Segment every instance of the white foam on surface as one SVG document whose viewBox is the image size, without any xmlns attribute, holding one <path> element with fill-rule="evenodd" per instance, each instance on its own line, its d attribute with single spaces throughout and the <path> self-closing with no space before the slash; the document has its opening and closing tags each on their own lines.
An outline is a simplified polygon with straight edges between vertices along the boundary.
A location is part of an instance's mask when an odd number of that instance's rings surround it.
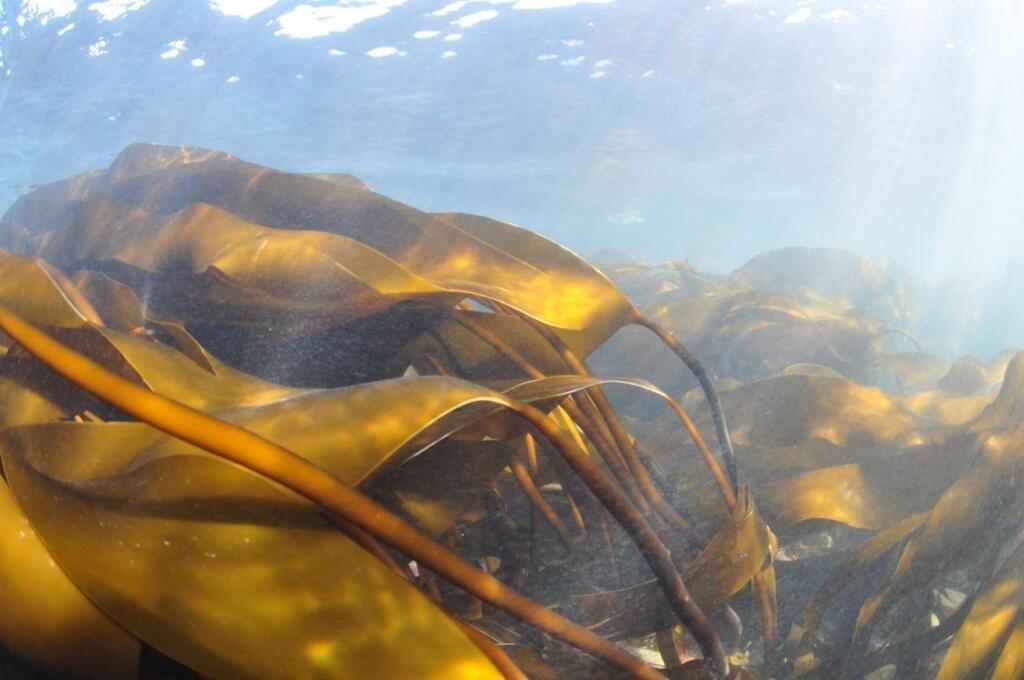
<svg viewBox="0 0 1024 680">
<path fill-rule="evenodd" d="M 88 9 L 99 14 L 101 19 L 105 21 L 110 21 L 118 19 L 130 12 L 140 9 L 148 4 L 151 0 L 105 0 L 101 2 L 95 2 L 89 5 Z"/>
<path fill-rule="evenodd" d="M 606 74 L 606 72 L 604 71 L 596 71 L 591 73 L 589 77 L 593 79 L 603 78 Z"/>
<path fill-rule="evenodd" d="M 459 11 L 472 4 L 511 5 L 511 9 L 518 10 L 541 10 L 562 8 L 585 4 L 610 4 L 616 0 L 455 0 L 430 13 L 434 16 L 446 16 Z"/>
<path fill-rule="evenodd" d="M 205 59 L 201 58 L 195 58 L 190 61 L 191 66 L 198 68 L 205 67 L 206 63 Z"/>
<path fill-rule="evenodd" d="M 558 54 L 552 54 L 542 54 L 537 56 L 537 61 L 543 61 L 554 60 L 558 58 Z"/>
<path fill-rule="evenodd" d="M 238 17 L 244 19 L 248 19 L 264 11 L 277 4 L 280 0 L 210 0 L 210 8 L 226 16 Z"/>
<path fill-rule="evenodd" d="M 609 59 L 603 59 L 596 61 L 594 65 L 596 69 L 604 69 L 613 64 L 613 61 Z"/>
<path fill-rule="evenodd" d="M 462 39 L 463 35 L 462 33 L 450 33 L 442 39 L 447 42 L 452 42 L 457 41 Z"/>
<path fill-rule="evenodd" d="M 456 1 L 448 4 L 438 10 L 432 12 L 432 15 L 437 16 L 446 16 L 446 15 L 463 9 L 467 4 L 466 0 L 456 0 Z"/>
<path fill-rule="evenodd" d="M 330 34 L 347 32 L 357 25 L 365 21 L 386 15 L 392 8 L 404 5 L 407 0 L 339 0 L 339 4 L 325 6 L 299 5 L 275 20 L 279 28 L 275 31 L 275 35 L 301 39 L 323 37 Z"/>
<path fill-rule="evenodd" d="M 441 35 L 441 31 L 435 30 L 421 30 L 417 31 L 413 34 L 413 38 L 422 40 L 427 39 L 433 38 Z"/>
<path fill-rule="evenodd" d="M 518 10 L 536 10 L 551 9 L 567 7 L 583 4 L 610 4 L 615 0 L 519 0 L 512 8 Z"/>
<path fill-rule="evenodd" d="M 381 58 L 398 55 L 399 51 L 394 46 L 380 46 L 367 51 L 366 55 L 372 58 Z"/>
<path fill-rule="evenodd" d="M 226 80 L 227 83 L 233 84 L 238 82 L 241 80 L 239 76 L 235 75 L 230 75 Z"/>
<path fill-rule="evenodd" d="M 585 43 L 583 39 L 564 39 L 560 41 L 565 46 L 574 48 L 578 47 L 582 47 Z"/>
<path fill-rule="evenodd" d="M 57 36 L 61 37 L 63 36 L 75 28 L 75 23 L 70 23 L 64 27 L 57 32 Z"/>
<path fill-rule="evenodd" d="M 586 59 L 584 56 L 578 57 L 561 61 L 561 64 L 567 66 L 578 66 L 582 64 Z"/>
<path fill-rule="evenodd" d="M 457 56 L 457 52 L 448 50 L 442 53 L 441 56 L 442 59 L 449 59 L 453 58 Z"/>
<path fill-rule="evenodd" d="M 847 10 L 839 8 L 820 15 L 823 20 L 835 23 L 844 23 L 858 20 L 857 16 Z"/>
<path fill-rule="evenodd" d="M 185 39 L 178 39 L 168 43 L 168 49 L 160 55 L 161 59 L 172 59 L 178 57 L 182 52 L 187 50 L 186 41 Z"/>
<path fill-rule="evenodd" d="M 65 17 L 73 12 L 77 9 L 77 2 L 74 0 L 26 0 L 22 6 L 22 14 L 30 18 L 41 17 L 44 19 Z"/>
<path fill-rule="evenodd" d="M 331 56 L 343 56 L 347 53 L 342 50 L 334 48 L 328 49 L 328 54 Z"/>
<path fill-rule="evenodd" d="M 91 57 L 98 57 L 108 53 L 108 42 L 106 38 L 101 37 L 95 42 L 88 46 L 88 52 Z"/>
<path fill-rule="evenodd" d="M 450 23 L 459 27 L 459 28 L 466 29 L 470 28 L 482 22 L 491 20 L 499 16 L 499 12 L 495 10 L 483 10 L 462 17 Z"/>
<path fill-rule="evenodd" d="M 794 24 L 806 22 L 812 16 L 812 9 L 809 7 L 804 7 L 791 14 L 784 20 L 783 24 Z"/>
</svg>

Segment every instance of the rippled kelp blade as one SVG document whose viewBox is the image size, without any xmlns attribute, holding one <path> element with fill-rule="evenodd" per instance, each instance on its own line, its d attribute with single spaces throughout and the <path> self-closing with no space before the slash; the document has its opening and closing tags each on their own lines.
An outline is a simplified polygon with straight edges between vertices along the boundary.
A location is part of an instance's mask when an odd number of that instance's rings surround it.
<svg viewBox="0 0 1024 680">
<path fill-rule="evenodd" d="M 173 304 L 186 323 L 202 324 L 209 306 L 224 303 L 220 323 L 250 325 L 276 314 L 300 322 L 262 328 L 271 349 L 275 338 L 332 327 L 393 307 L 398 301 L 428 297 L 445 307 L 466 294 L 492 299 L 566 332 L 566 340 L 584 357 L 635 315 L 634 307 L 609 280 L 573 254 L 542 237 L 512 225 L 464 215 L 430 215 L 379 195 L 356 183 L 274 171 L 224 155 L 199 150 L 137 145 L 126 150 L 105 174 L 44 188 L 19 200 L 0 223 L 0 243 L 48 259 L 68 270 L 103 267 L 111 275 L 144 280 L 167 305 Z M 363 335 L 381 326 L 398 329 L 404 324 L 372 323 L 342 338 L 353 346 L 364 346 Z M 412 316 L 428 326 L 437 322 L 423 309 Z M 420 332 L 427 330 L 404 318 L 405 326 Z M 54 224 L 75 224 L 74 229 L 54 229 Z M 337 377 L 357 370 L 345 365 Z M 207 228 L 211 220 L 224 228 Z"/>
<path fill-rule="evenodd" d="M 82 312 L 76 308 L 68 297 L 44 266 L 35 260 L 0 250 L 0 299 L 13 311 L 32 323 L 56 327 L 80 327 L 86 323 L 86 319 Z"/>
<path fill-rule="evenodd" d="M 142 462 L 119 454 L 123 437 L 133 438 L 142 424 L 36 426 L 9 430 L 3 437 L 4 464 L 12 489 L 48 548 L 72 579 L 113 618 L 150 644 L 201 673 L 219 677 L 397 677 L 466 678 L 501 677 L 446 616 L 414 588 L 323 520 L 315 507 L 237 467 L 206 456 L 173 455 Z M 69 456 L 84 457 L 109 470 L 111 460 L 123 462 L 118 474 L 93 479 L 78 473 L 94 466 L 82 463 L 73 471 L 61 460 Z M 54 433 L 54 428 L 103 428 L 107 436 L 92 439 L 88 449 L 77 448 L 74 433 Z"/>
</svg>

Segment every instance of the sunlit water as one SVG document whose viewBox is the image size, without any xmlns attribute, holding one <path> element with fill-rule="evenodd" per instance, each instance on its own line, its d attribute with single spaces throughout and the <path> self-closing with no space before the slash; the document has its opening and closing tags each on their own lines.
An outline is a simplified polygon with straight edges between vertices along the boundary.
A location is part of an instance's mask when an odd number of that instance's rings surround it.
<svg viewBox="0 0 1024 680">
<path fill-rule="evenodd" d="M 806 307 L 834 322 L 849 310 L 914 336 L 946 371 L 960 355 L 974 354 L 985 364 L 1001 349 L 1024 346 L 1020 291 L 1024 283 L 1024 7 L 1012 0 L 841 0 L 456 0 L 342 0 L 309 4 L 293 0 L 4 0 L 0 4 L 0 211 L 38 185 L 108 165 L 126 145 L 138 141 L 208 147 L 286 171 L 352 173 L 380 192 L 427 211 L 475 212 L 533 229 L 596 261 L 649 313 L 688 329 L 669 309 L 690 287 L 709 298 L 733 294 L 732 285 L 750 285 L 762 294 L 797 295 L 786 284 L 789 266 L 802 272 L 843 309 Z M 771 378 L 788 369 L 788 338 L 726 347 L 694 322 L 694 346 L 714 363 L 725 385 Z M 960 426 L 984 406 L 968 388 L 954 405 L 968 415 L 938 417 L 926 397 L 887 396 L 862 385 L 850 388 L 844 417 L 883 421 L 902 408 Z M 665 380 L 672 389 L 692 388 L 684 374 L 620 341 L 597 354 L 596 365 Z M 841 447 L 868 434 L 830 422 L 806 435 Z M 792 247 L 822 248 L 801 261 L 770 255 L 771 282 L 758 279 L 759 253 Z M 854 379 L 895 392 L 915 392 L 874 364 Z M 985 397 L 992 400 L 1009 353 L 987 366 Z M 854 359 L 825 345 L 814 357 L 831 367 Z M 794 349 L 800 365 L 787 379 L 823 370 Z M 908 352 L 914 347 L 904 335 L 892 335 L 883 349 Z M 753 418 L 734 392 L 736 419 Z M 736 438 L 743 447 L 757 441 L 742 425 Z M 882 426 L 870 436 L 905 434 Z M 630 415 L 650 417 L 646 401 Z"/>
</svg>

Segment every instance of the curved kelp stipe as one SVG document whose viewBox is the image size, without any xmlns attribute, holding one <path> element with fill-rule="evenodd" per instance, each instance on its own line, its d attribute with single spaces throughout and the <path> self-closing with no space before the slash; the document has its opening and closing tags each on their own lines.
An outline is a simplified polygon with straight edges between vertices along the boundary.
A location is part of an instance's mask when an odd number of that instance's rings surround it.
<svg viewBox="0 0 1024 680">
<path fill-rule="evenodd" d="M 700 361 L 680 342 L 666 330 L 652 321 L 638 314 L 632 323 L 648 329 L 653 333 L 670 349 L 675 353 L 697 379 L 705 395 L 712 413 L 727 472 L 734 489 L 738 488 L 739 475 L 733 446 L 726 420 L 725 412 L 713 380 L 710 374 Z"/>
<path fill-rule="evenodd" d="M 634 657 L 518 594 L 419 533 L 397 516 L 331 475 L 284 449 L 239 427 L 217 420 L 153 393 L 111 373 L 102 367 L 56 342 L 0 306 L 0 327 L 16 341 L 57 372 L 150 425 L 260 474 L 337 514 L 493 605 L 502 608 L 550 633 L 597 655 L 640 677 L 654 678 L 659 675 Z"/>
<path fill-rule="evenodd" d="M 736 502 L 736 497 L 729 482 L 720 467 L 716 458 L 709 448 L 683 407 L 673 398 L 654 384 L 640 378 L 601 378 L 590 376 L 549 376 L 522 383 L 506 390 L 508 396 L 528 403 L 537 400 L 569 395 L 596 387 L 611 385 L 620 385 L 642 390 L 659 397 L 669 406 L 701 453 L 718 486 L 722 496 L 731 511 Z"/>
</svg>

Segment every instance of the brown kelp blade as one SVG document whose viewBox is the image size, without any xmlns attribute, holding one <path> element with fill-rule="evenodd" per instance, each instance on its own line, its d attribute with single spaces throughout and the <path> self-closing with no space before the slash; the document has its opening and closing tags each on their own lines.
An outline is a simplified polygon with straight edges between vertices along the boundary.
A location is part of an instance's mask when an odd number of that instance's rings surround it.
<svg viewBox="0 0 1024 680">
<path fill-rule="evenodd" d="M 738 502 L 732 514 L 694 561 L 684 567 L 683 576 L 692 595 L 703 610 L 711 612 L 719 609 L 746 585 L 773 558 L 771 551 L 773 538 L 770 530 L 761 519 L 747 491 L 738 496 Z M 622 590 L 582 595 L 573 598 L 574 605 L 579 608 L 581 617 L 591 625 L 595 631 L 605 636 L 618 637 L 648 633 L 671 621 L 656 584 L 652 581 Z"/>
<path fill-rule="evenodd" d="M 76 584 L 117 621 L 149 643 L 201 673 L 217 677 L 404 677 L 468 678 L 501 677 L 456 626 L 421 593 L 320 518 L 317 509 L 240 468 L 206 456 L 182 455 L 162 457 L 140 464 L 130 459 L 116 474 L 95 478 L 73 474 L 91 465 L 70 471 L 60 458 L 81 457 L 98 460 L 118 457 L 120 439 L 143 425 L 124 424 L 62 426 L 104 429 L 106 437 L 92 439 L 89 449 L 78 449 L 75 436 L 54 437 L 45 426 L 9 429 L 3 439 L 4 467 L 15 495 L 55 558 Z M 47 474 L 55 461 L 63 476 Z"/>
<path fill-rule="evenodd" d="M 954 565 L 969 564 L 991 554 L 1007 527 L 1014 526 L 1024 515 L 1024 508 L 1016 488 L 1014 468 L 1019 464 L 1021 452 L 1020 436 L 1018 432 L 1002 436 L 992 435 L 984 438 L 973 466 L 936 503 L 919 533 L 906 546 L 893 573 L 878 591 L 863 604 L 857 620 L 857 635 L 860 639 L 876 617 L 906 595 L 931 583 L 935 578 Z"/>
<path fill-rule="evenodd" d="M 272 312 L 307 312 L 303 322 L 264 329 L 272 335 L 334 324 L 425 294 L 435 297 L 471 295 L 495 300 L 572 335 L 566 340 L 584 357 L 636 313 L 624 295 L 601 274 L 564 248 L 513 225 L 459 215 L 431 215 L 397 203 L 355 184 L 279 172 L 202 150 L 134 146 L 101 175 L 39 190 L 53 200 L 23 196 L 0 222 L 0 243 L 48 259 L 69 271 L 106 262 L 105 271 L 127 277 L 163 270 L 168 276 L 147 284 L 181 292 L 162 296 L 164 304 L 176 303 L 185 323 L 201 323 L 203 306 L 231 302 L 234 314 L 223 313 L 223 323 L 244 324 Z M 78 223 L 58 237 L 53 224 Z M 138 251 L 145 243 L 162 245 L 145 254 Z M 352 291 L 348 307 L 338 291 Z M 213 245 L 230 241 L 223 254 Z M 210 220 L 225 228 L 206 228 Z M 179 265 L 170 271 L 171 259 Z"/>
<path fill-rule="evenodd" d="M 1009 647 L 1015 629 L 1024 618 L 1024 547 L 1019 546 L 1006 559 L 975 600 L 966 618 L 954 637 L 937 676 L 937 680 L 968 680 L 991 677 L 994 669 L 1001 661 L 1005 667 L 1010 664 L 1009 657 L 1020 652 Z M 1006 661 L 1002 661 L 1003 655 L 1008 657 Z"/>
<path fill-rule="evenodd" d="M 140 641 L 104 613 L 78 589 L 56 563 L 13 498 L 5 480 L 0 479 L 0 603 L 5 614 L 0 619 L 0 647 L 15 651 L 18 656 L 49 672 L 65 677 L 100 676 L 130 678 L 137 676 L 140 653 Z"/>
<path fill-rule="evenodd" d="M 329 510 L 353 525 L 354 535 L 373 534 L 483 600 L 643 679 L 657 677 L 657 673 L 636 657 L 577 626 L 513 590 L 430 539 L 393 513 L 337 478 L 290 451 L 243 428 L 212 417 L 136 385 L 60 343 L 0 305 L 0 328 L 55 372 L 124 411 L 157 428 L 257 474 L 258 479 L 271 480 Z M 495 401 L 518 411 L 559 448 L 578 470 L 586 467 L 586 459 L 542 413 L 526 405 L 509 402 L 495 393 Z M 703 629 L 706 646 L 714 651 L 717 667 L 728 668 L 714 633 Z M 675 577 L 676 591 L 684 591 L 674 570 L 666 572 L 665 553 L 652 556 L 661 573 Z M 633 527 L 643 531 L 642 520 L 630 517 Z M 650 541 L 648 529 L 644 547 L 657 550 Z M 686 592 L 673 592 L 687 602 Z M 368 547 L 378 548 L 371 542 L 363 541 Z M 686 611 L 692 615 L 692 605 Z"/>
</svg>

